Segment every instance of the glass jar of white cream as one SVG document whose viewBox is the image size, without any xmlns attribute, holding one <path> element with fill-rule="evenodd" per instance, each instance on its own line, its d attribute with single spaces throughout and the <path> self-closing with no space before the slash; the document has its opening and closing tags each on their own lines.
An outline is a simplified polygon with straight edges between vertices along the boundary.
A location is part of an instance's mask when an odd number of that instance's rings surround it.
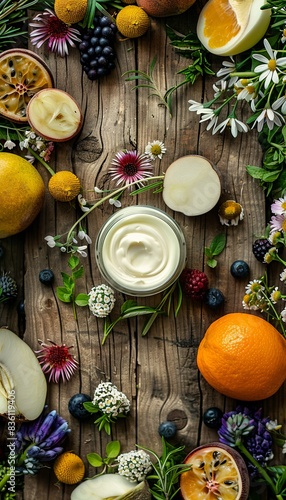
<svg viewBox="0 0 286 500">
<path fill-rule="evenodd" d="M 96 261 L 100 272 L 109 284 L 119 291 L 134 296 L 148 296 L 161 292 L 173 284 L 183 270 L 186 260 L 186 244 L 184 236 L 177 222 L 166 213 L 158 208 L 150 206 L 131 206 L 122 209 L 110 216 L 100 230 L 98 234 L 95 247 Z"/>
</svg>

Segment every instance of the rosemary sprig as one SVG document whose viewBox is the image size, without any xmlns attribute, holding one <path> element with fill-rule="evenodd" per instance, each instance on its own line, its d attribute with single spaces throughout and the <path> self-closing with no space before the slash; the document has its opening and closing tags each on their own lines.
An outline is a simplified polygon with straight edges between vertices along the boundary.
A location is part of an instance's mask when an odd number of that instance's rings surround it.
<svg viewBox="0 0 286 500">
<path fill-rule="evenodd" d="M 147 88 L 151 91 L 150 96 L 154 96 L 158 97 L 161 104 L 167 108 L 172 118 L 172 112 L 171 101 L 166 99 L 166 92 L 164 93 L 162 92 L 153 75 L 153 71 L 157 60 L 157 55 L 152 60 L 149 67 L 149 72 L 147 73 L 140 70 L 129 70 L 125 72 L 122 76 L 127 76 L 126 81 L 135 81 L 141 80 L 146 83 L 136 85 L 131 89 L 134 90 L 140 88 Z"/>
<path fill-rule="evenodd" d="M 190 470 L 191 466 L 181 463 L 184 457 L 183 452 L 185 446 L 175 447 L 173 446 L 162 437 L 162 455 L 160 456 L 152 450 L 139 445 L 138 447 L 151 454 L 155 458 L 155 462 L 153 464 L 153 473 L 146 478 L 150 486 L 150 490 L 155 500 L 173 500 L 179 491 L 179 478 L 181 473 Z"/>
</svg>

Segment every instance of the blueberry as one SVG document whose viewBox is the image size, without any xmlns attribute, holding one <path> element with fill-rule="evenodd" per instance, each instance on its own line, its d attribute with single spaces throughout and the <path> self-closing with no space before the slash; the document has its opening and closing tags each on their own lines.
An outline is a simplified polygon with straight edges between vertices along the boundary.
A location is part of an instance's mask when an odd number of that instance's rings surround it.
<svg viewBox="0 0 286 500">
<path fill-rule="evenodd" d="M 159 426 L 158 431 L 161 437 L 167 438 L 171 438 L 174 437 L 177 431 L 177 427 L 175 423 L 171 421 L 164 421 L 166 422 L 162 422 Z"/>
<path fill-rule="evenodd" d="M 224 302 L 225 299 L 223 294 L 219 289 L 215 288 L 209 288 L 206 292 L 204 298 L 206 305 L 213 309 L 220 307 Z"/>
<path fill-rule="evenodd" d="M 244 261 L 242 260 L 238 260 L 233 262 L 230 268 L 230 271 L 233 277 L 236 278 L 245 278 L 249 275 L 250 271 L 249 265 Z"/>
<path fill-rule="evenodd" d="M 51 285 L 54 279 L 54 273 L 49 269 L 44 269 L 40 271 L 39 275 L 39 279 L 42 284 L 47 285 Z"/>
<path fill-rule="evenodd" d="M 210 407 L 204 412 L 203 417 L 203 421 L 206 426 L 213 429 L 217 429 L 220 427 L 223 414 L 222 410 L 216 407 Z"/>
<path fill-rule="evenodd" d="M 71 397 L 68 404 L 68 409 L 71 415 L 79 420 L 87 420 L 91 415 L 91 413 L 86 410 L 83 405 L 84 402 L 92 402 L 91 398 L 87 395 L 82 393 L 78 393 Z"/>
</svg>

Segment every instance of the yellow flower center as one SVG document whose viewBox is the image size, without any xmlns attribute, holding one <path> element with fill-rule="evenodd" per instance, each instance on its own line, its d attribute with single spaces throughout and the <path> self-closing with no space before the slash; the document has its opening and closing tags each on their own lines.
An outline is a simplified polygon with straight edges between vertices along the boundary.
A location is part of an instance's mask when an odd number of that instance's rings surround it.
<svg viewBox="0 0 286 500">
<path fill-rule="evenodd" d="M 152 145 L 151 149 L 151 153 L 158 156 L 160 153 L 161 155 L 161 149 L 160 145 L 156 144 L 154 145 Z"/>
<path fill-rule="evenodd" d="M 270 59 L 268 63 L 268 67 L 270 71 L 275 71 L 277 66 L 276 61 L 275 59 Z"/>
</svg>

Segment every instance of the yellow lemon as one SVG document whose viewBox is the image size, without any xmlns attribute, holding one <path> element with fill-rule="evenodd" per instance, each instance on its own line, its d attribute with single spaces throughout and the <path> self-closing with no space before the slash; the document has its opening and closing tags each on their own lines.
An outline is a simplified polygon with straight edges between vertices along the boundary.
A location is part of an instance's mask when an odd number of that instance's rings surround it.
<svg viewBox="0 0 286 500">
<path fill-rule="evenodd" d="M 45 186 L 41 176 L 33 165 L 17 154 L 0 152 L 0 238 L 5 238 L 18 233 L 27 228 L 33 221 L 41 209 L 43 205 L 45 193 Z"/>
</svg>

